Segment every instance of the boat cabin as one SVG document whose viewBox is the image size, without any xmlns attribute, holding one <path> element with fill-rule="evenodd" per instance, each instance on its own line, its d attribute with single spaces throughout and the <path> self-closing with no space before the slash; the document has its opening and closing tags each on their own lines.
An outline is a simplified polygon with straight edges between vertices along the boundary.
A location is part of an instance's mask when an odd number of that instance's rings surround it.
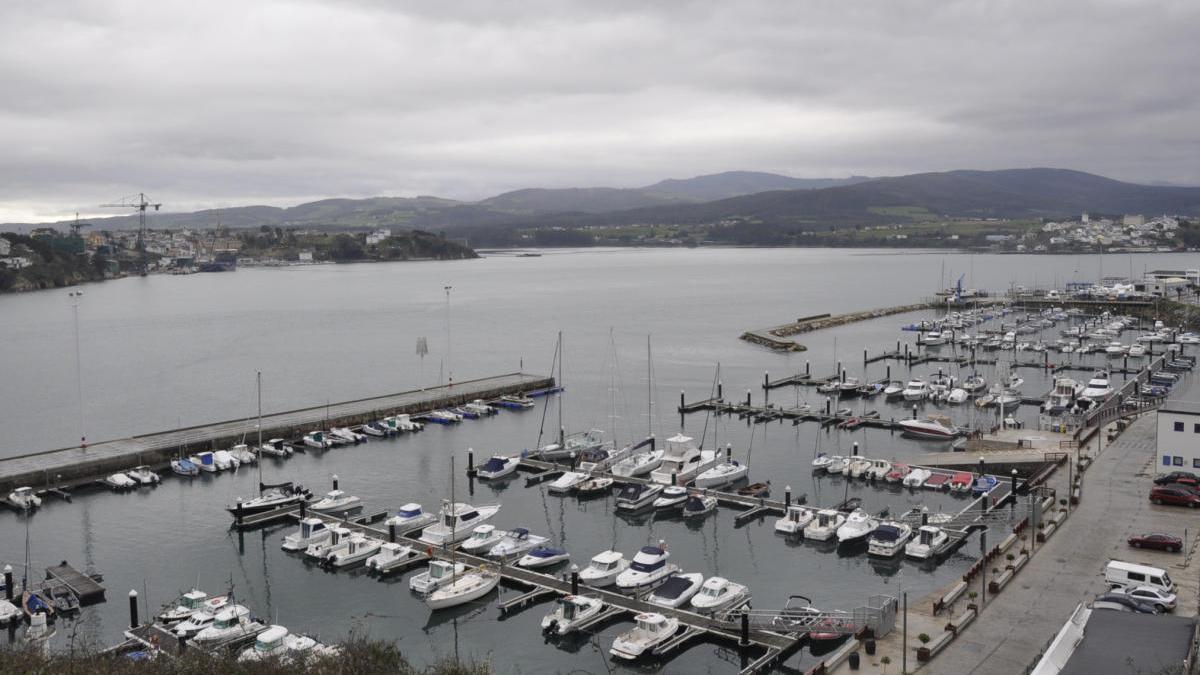
<svg viewBox="0 0 1200 675">
<path fill-rule="evenodd" d="M 630 565 L 630 569 L 639 572 L 646 573 L 650 573 L 662 568 L 665 564 L 667 555 L 663 549 L 653 546 L 645 546 L 638 551 Z"/>
<path fill-rule="evenodd" d="M 609 550 L 598 554 L 592 558 L 589 565 L 593 570 L 605 572 L 618 569 L 623 556 L 618 552 Z"/>
<path fill-rule="evenodd" d="M 667 619 L 663 615 L 656 613 L 639 614 L 636 618 L 636 628 L 639 630 L 651 635 L 656 635 L 666 630 L 667 626 Z"/>
<path fill-rule="evenodd" d="M 403 519 L 411 519 L 419 517 L 423 515 L 423 511 L 421 505 L 416 503 L 409 503 L 400 508 L 397 512 L 397 516 Z"/>
<path fill-rule="evenodd" d="M 249 610 L 241 605 L 236 605 L 223 610 L 215 617 L 212 627 L 217 630 L 223 630 L 233 628 L 249 619 Z"/>
<path fill-rule="evenodd" d="M 265 656 L 274 653 L 283 649 L 284 644 L 284 640 L 289 633 L 287 627 L 274 625 L 258 635 L 254 647 L 255 652 Z"/>
<path fill-rule="evenodd" d="M 439 580 L 453 575 L 455 569 L 453 564 L 447 561 L 437 560 L 429 562 L 428 572 L 430 579 Z"/>
<path fill-rule="evenodd" d="M 326 523 L 322 520 L 318 518 L 305 518 L 300 523 L 300 531 L 301 539 L 308 540 L 318 533 L 327 529 Z"/>
</svg>

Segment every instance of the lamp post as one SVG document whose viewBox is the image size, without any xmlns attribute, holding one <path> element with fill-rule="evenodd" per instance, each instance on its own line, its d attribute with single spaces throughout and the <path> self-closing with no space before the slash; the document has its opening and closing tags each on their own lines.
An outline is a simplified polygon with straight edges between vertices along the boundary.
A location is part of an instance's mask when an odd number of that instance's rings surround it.
<svg viewBox="0 0 1200 675">
<path fill-rule="evenodd" d="M 447 380 L 448 384 L 452 384 L 453 379 L 452 375 L 451 358 L 451 339 L 450 316 L 450 297 L 452 286 L 446 285 L 444 288 L 446 300 L 445 309 L 446 347 L 446 362 Z"/>
<path fill-rule="evenodd" d="M 68 293 L 72 301 L 74 334 L 77 377 L 77 394 L 79 410 L 80 449 L 86 449 L 87 445 L 85 427 L 83 389 L 82 384 L 82 371 L 79 324 L 78 310 L 82 291 L 73 291 Z"/>
</svg>

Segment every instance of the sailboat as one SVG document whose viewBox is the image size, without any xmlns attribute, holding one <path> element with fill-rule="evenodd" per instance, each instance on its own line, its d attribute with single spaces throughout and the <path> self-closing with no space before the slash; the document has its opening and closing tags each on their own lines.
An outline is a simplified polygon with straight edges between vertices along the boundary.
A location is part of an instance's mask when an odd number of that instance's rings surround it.
<svg viewBox="0 0 1200 675">
<path fill-rule="evenodd" d="M 226 508 L 233 515 L 248 515 L 270 511 L 281 508 L 296 506 L 311 499 L 311 494 L 301 486 L 288 482 L 271 485 L 267 485 L 262 482 L 262 462 L 258 462 L 259 496 L 244 500 L 239 498 L 235 504 Z M 257 372 L 258 407 L 258 447 L 262 447 L 261 378 L 261 372 Z"/>
<path fill-rule="evenodd" d="M 567 435 L 563 423 L 563 401 L 561 396 L 558 400 L 558 425 L 559 433 L 557 442 L 553 442 L 546 445 L 540 445 L 542 429 L 539 430 L 538 447 L 538 458 L 547 461 L 571 460 L 602 448 L 603 444 L 603 431 L 598 429 Z M 558 372 L 557 385 L 562 386 L 563 351 L 562 334 L 560 330 L 558 337 L 551 372 L 557 367 Z M 545 413 L 543 411 L 543 428 L 544 430 Z M 548 396 L 546 406 L 550 400 Z"/>
<path fill-rule="evenodd" d="M 452 580 L 436 589 L 424 597 L 424 601 L 430 609 L 435 610 L 456 606 L 470 602 L 482 597 L 496 588 L 500 580 L 500 574 L 484 565 L 472 571 L 459 574 L 455 559 L 455 549 L 451 548 L 451 567 L 455 570 Z M 451 504 L 455 503 L 454 478 L 455 474 L 453 457 L 451 457 Z M 456 518 L 450 521 L 452 530 L 450 540 L 454 541 L 457 537 L 455 532 Z"/>
</svg>

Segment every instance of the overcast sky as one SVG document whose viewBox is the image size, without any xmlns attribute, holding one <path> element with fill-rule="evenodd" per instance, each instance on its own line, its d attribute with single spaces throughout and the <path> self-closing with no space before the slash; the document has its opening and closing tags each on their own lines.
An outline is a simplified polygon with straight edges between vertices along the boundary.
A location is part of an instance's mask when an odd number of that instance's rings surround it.
<svg viewBox="0 0 1200 675">
<path fill-rule="evenodd" d="M 889 175 L 960 168 L 1067 167 L 1129 180 L 1200 184 L 1200 2 L 1141 0 L 1123 2 L 896 0 L 650 2 L 453 0 L 449 2 L 347 1 L 4 0 L 0 10 L 0 222 L 58 219 L 143 190 L 171 211 L 261 203 L 287 205 L 324 197 L 428 194 L 472 200 L 519 187 L 628 186 L 733 169 L 765 170 L 803 177 Z"/>
</svg>

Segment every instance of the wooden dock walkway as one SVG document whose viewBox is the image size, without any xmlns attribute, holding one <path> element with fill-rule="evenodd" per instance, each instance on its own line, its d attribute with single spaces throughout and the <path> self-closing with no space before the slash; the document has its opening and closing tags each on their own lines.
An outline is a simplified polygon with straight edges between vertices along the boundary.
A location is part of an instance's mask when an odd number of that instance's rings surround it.
<svg viewBox="0 0 1200 675">
<path fill-rule="evenodd" d="M 165 466 L 182 447 L 190 452 L 231 446 L 257 433 L 256 418 L 250 417 L 96 443 L 85 448 L 74 447 L 30 453 L 0 460 L 0 495 L 22 485 L 43 489 L 87 482 L 116 471 L 128 470 L 138 465 Z M 311 430 L 359 424 L 395 414 L 414 414 L 437 408 L 455 406 L 477 399 L 487 399 L 554 387 L 554 378 L 517 373 L 460 382 L 454 384 L 263 415 L 263 437 L 297 438 Z"/>
<path fill-rule="evenodd" d="M 103 601 L 105 594 L 105 588 L 92 577 L 81 573 L 65 561 L 60 564 L 46 568 L 47 586 L 64 586 L 73 593 L 82 605 Z"/>
</svg>

